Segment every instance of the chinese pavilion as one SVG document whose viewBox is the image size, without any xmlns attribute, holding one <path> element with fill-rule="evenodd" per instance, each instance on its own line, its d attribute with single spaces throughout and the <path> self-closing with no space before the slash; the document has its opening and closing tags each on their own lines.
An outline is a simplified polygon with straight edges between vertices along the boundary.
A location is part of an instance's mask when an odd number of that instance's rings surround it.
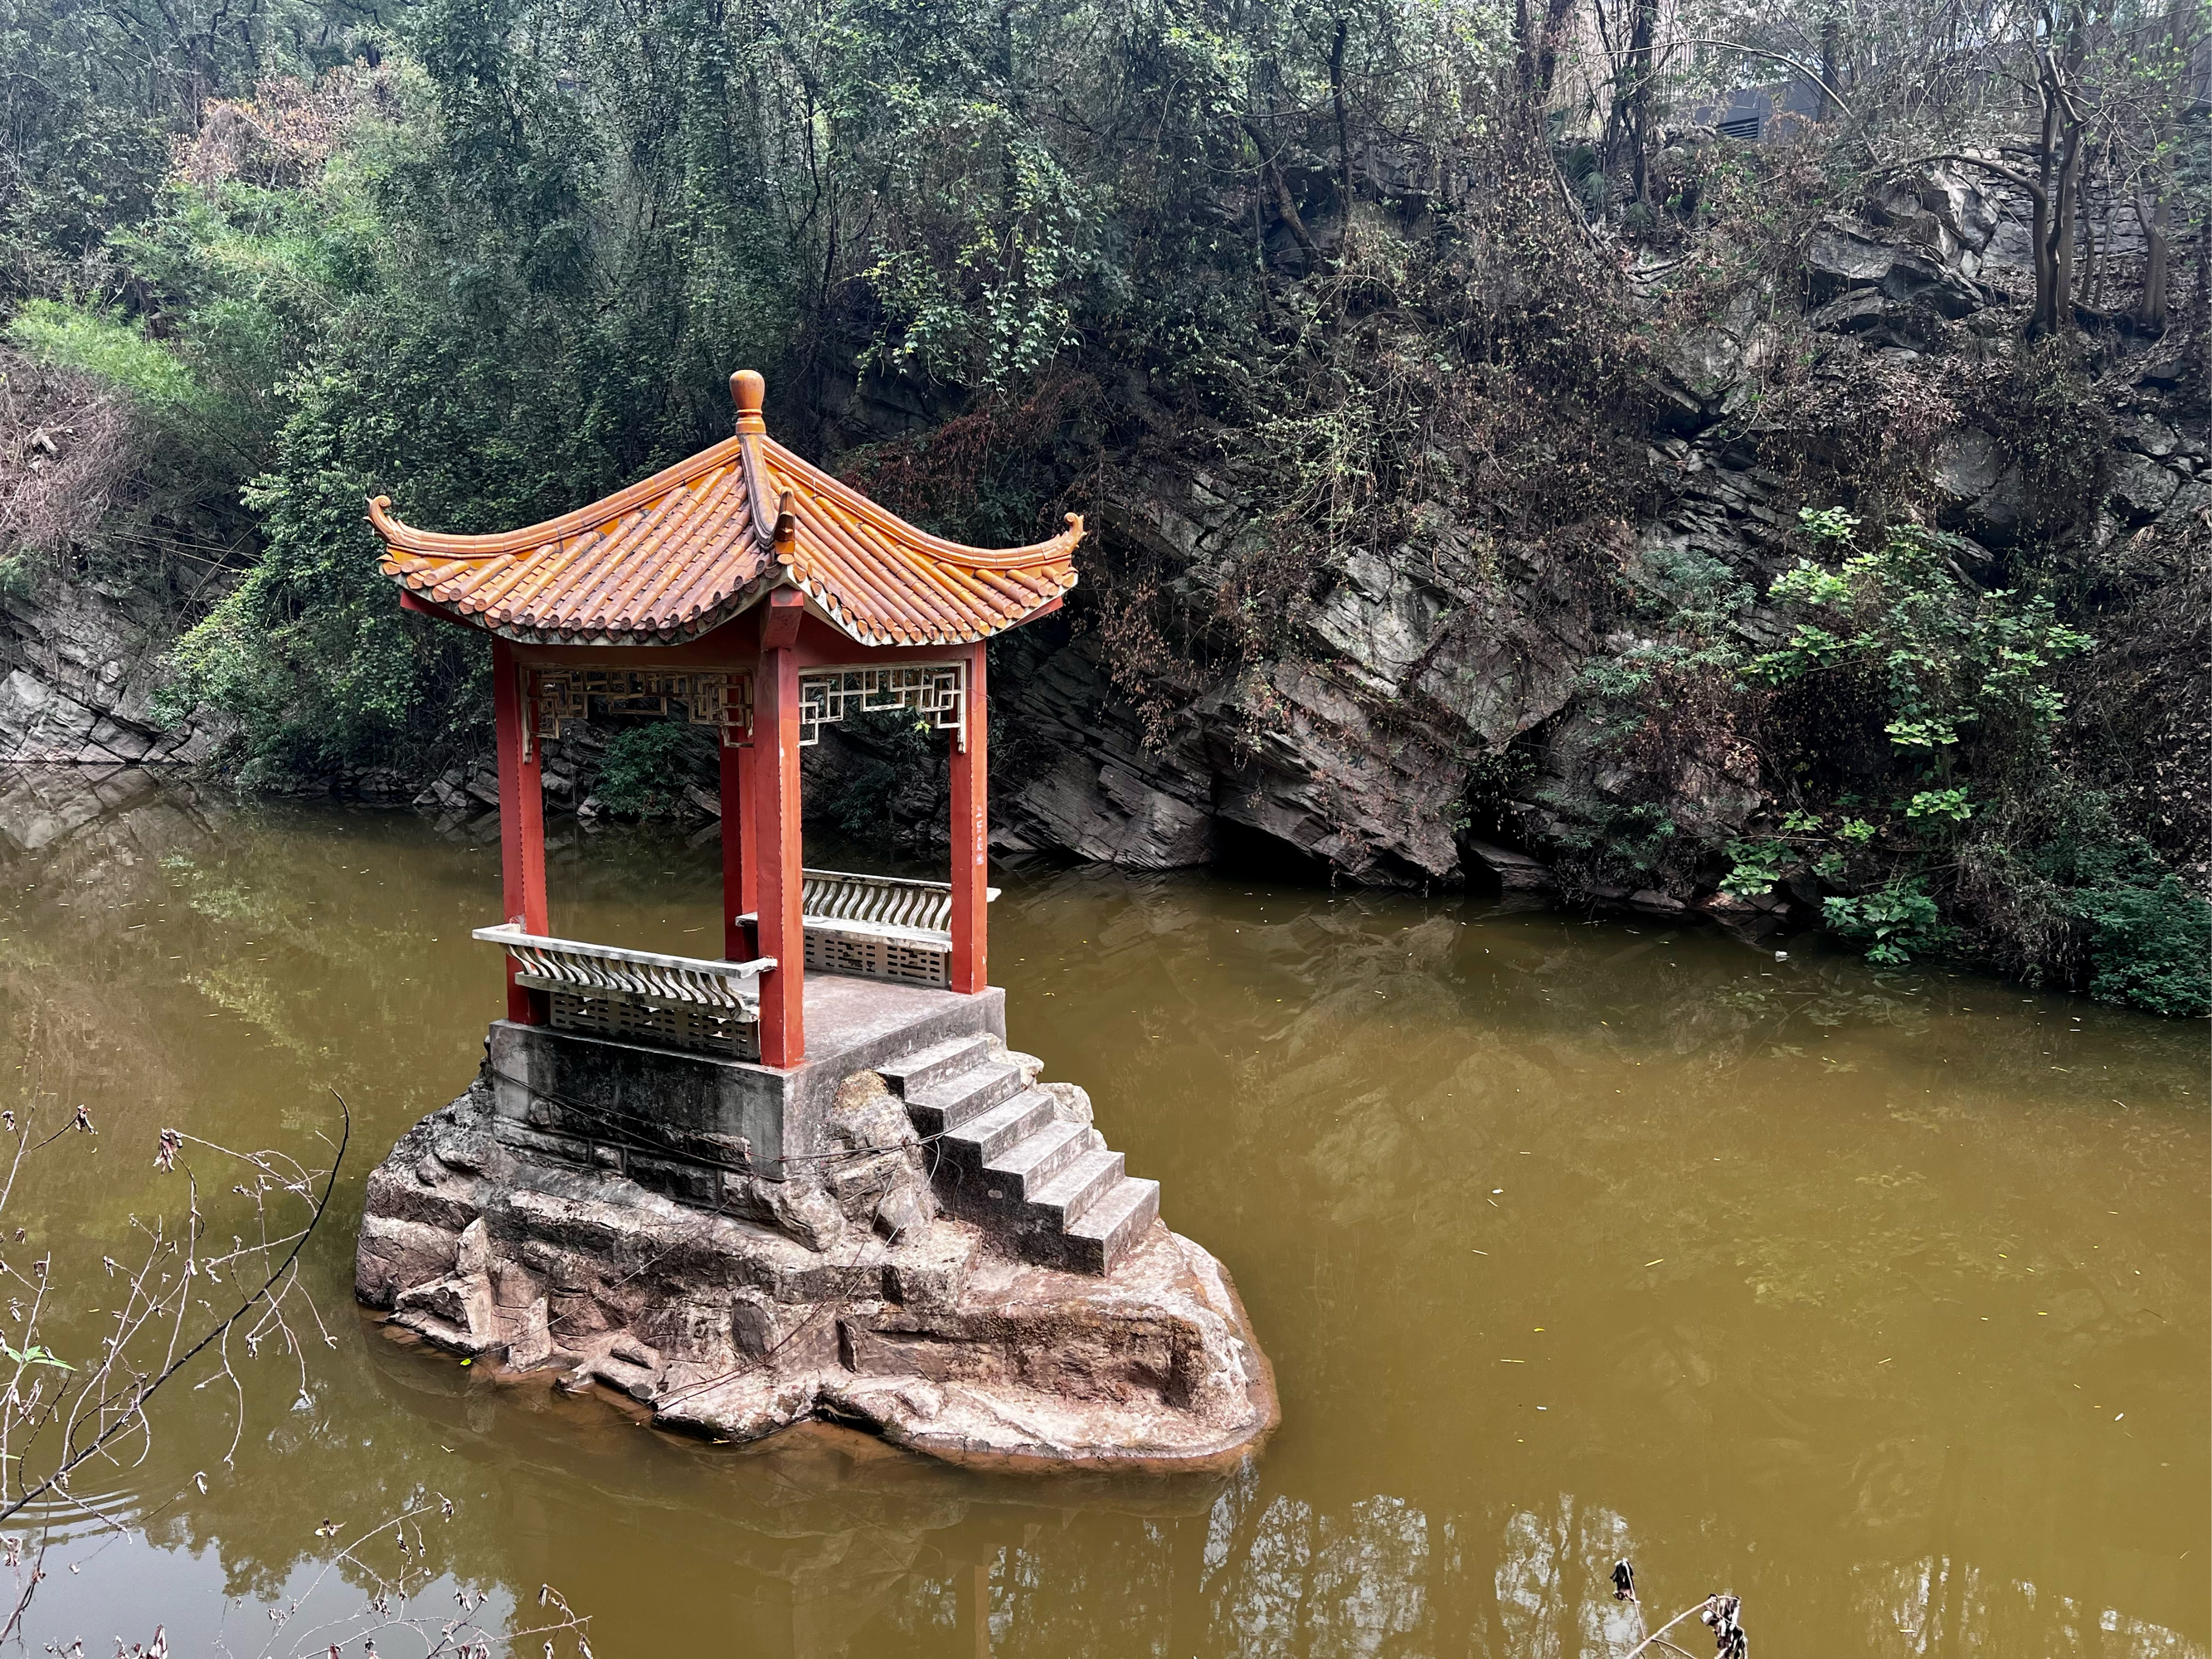
<svg viewBox="0 0 2212 1659">
<path fill-rule="evenodd" d="M 527 528 L 487 535 L 434 534 L 400 523 L 381 495 L 368 509 L 404 606 L 492 636 L 505 922 L 476 935 L 507 951 L 507 1019 L 494 1026 L 490 1054 L 507 1127 L 538 1152 L 619 1169 L 693 1201 L 715 1203 L 725 1180 L 782 1176 L 821 1144 L 825 1103 L 844 1077 L 866 1066 L 906 1085 L 915 1121 L 951 1137 L 966 1111 L 992 1129 L 970 1150 L 975 1182 L 994 1200 L 1021 1200 L 1077 1169 L 1089 1184 L 1054 1212 L 1062 1228 L 1109 1199 L 1115 1232 L 1133 1237 L 1157 1215 L 1157 1186 L 1093 1161 L 1095 1135 L 1030 1146 L 1054 1131 L 1037 1115 L 1000 1125 L 1022 1092 L 982 1064 L 987 1046 L 1003 1054 L 1003 995 L 988 983 L 986 641 L 1054 610 L 1073 584 L 1082 520 L 1036 545 L 992 551 L 952 543 L 908 524 L 770 438 L 763 417 L 763 378 L 748 370 L 731 377 L 737 428 L 731 438 L 603 500 Z M 678 714 L 720 735 L 724 954 L 718 961 L 660 955 L 553 937 L 547 908 L 539 746 L 598 709 Z M 951 878 L 931 884 L 802 867 L 799 751 L 851 712 L 902 709 L 950 740 Z M 1002 1158 L 1011 1146 L 1034 1152 L 1024 1179 L 1009 1179 Z M 1079 1264 L 1103 1272 L 1119 1247 L 1108 1237 Z M 945 1093 L 960 1079 L 976 1082 L 966 1097 Z"/>
<path fill-rule="evenodd" d="M 492 635 L 507 925 L 537 939 L 547 933 L 540 781 L 533 742 L 586 716 L 590 698 L 667 709 L 672 701 L 720 733 L 726 957 L 758 968 L 758 1059 L 787 1068 L 805 1056 L 799 750 L 817 741 L 821 726 L 857 709 L 906 708 L 951 738 L 952 872 L 934 902 L 904 884 L 841 877 L 853 890 L 827 894 L 818 920 L 864 925 L 819 930 L 811 963 L 979 992 L 987 986 L 985 639 L 1054 610 L 1076 580 L 1071 556 L 1084 532 L 1079 516 L 1049 542 L 996 552 L 951 544 L 905 523 L 766 435 L 763 378 L 747 370 L 731 377 L 738 416 L 733 437 L 601 501 L 539 525 L 489 536 L 437 535 L 400 524 L 380 496 L 368 508 L 404 605 Z M 562 983 L 556 964 L 520 952 L 509 959 L 509 1018 L 544 1024 L 546 977 Z"/>
</svg>

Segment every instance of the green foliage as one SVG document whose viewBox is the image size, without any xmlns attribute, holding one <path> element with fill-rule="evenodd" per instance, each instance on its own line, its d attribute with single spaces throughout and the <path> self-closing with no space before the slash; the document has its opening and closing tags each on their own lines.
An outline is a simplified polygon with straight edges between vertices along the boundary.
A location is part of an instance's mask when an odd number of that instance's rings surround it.
<svg viewBox="0 0 2212 1659">
<path fill-rule="evenodd" d="M 593 792 L 602 807 L 613 814 L 645 819 L 678 816 L 684 791 L 697 757 L 697 738 L 689 726 L 662 720 L 627 726 L 617 732 L 605 748 Z"/>
<path fill-rule="evenodd" d="M 1725 890 L 1753 895 L 1800 869 L 1827 885 L 1823 919 L 1833 933 L 1863 944 L 1870 960 L 1893 965 L 1936 949 L 1963 947 L 2031 976 L 2056 970 L 2103 998 L 2171 1015 L 2212 1011 L 2212 908 L 2187 889 L 2147 842 L 2118 826 L 2104 798 L 2069 784 L 2051 738 L 2066 708 L 2059 682 L 2065 665 L 2093 648 L 2089 635 L 2061 618 L 2053 594 L 2028 586 L 1984 591 L 1963 575 L 1964 548 L 1919 526 L 1893 526 L 1874 548 L 1862 546 L 1858 519 L 1831 507 L 1801 514 L 1801 528 L 1825 557 L 1802 560 L 1771 586 L 1769 599 L 1800 617 L 1785 644 L 1745 664 L 1746 679 L 1791 694 L 1820 694 L 1811 730 L 1836 743 L 1838 712 L 1865 721 L 1867 761 L 1831 799 L 1837 819 L 1799 804 L 1780 815 L 1780 835 L 1732 841 Z M 1887 814 L 1854 812 L 1869 785 Z"/>
<path fill-rule="evenodd" d="M 1750 899 L 1771 893 L 1790 863 L 1790 850 L 1784 843 L 1773 840 L 1730 839 L 1726 847 L 1731 869 L 1720 884 L 1720 891 Z"/>
<path fill-rule="evenodd" d="M 824 796 L 819 810 L 842 834 L 887 844 L 896 838 L 892 803 L 900 791 L 935 766 L 939 748 L 928 738 L 927 724 L 893 710 L 849 715 L 838 734 L 852 763 Z"/>
<path fill-rule="evenodd" d="M 2043 828 L 2011 883 L 2018 890 L 2047 883 L 2045 902 L 2086 935 L 2087 969 L 2081 977 L 2093 995 L 2171 1017 L 2200 1018 L 2212 1012 L 2212 905 L 2186 888 L 2148 842 L 2118 827 L 2104 797 L 2090 792 L 2067 799 Z"/>
<path fill-rule="evenodd" d="M 1642 574 L 1650 587 L 1642 611 L 1684 643 L 1689 659 L 1699 666 L 1734 667 L 1741 657 L 1734 625 L 1756 599 L 1755 590 L 1723 561 L 1693 548 L 1662 546 L 1649 550 L 1642 558 Z"/>
<path fill-rule="evenodd" d="M 2212 905 L 2186 889 L 2171 872 L 2126 873 L 2115 869 L 2101 873 L 2075 898 L 2075 909 L 2091 926 L 2094 971 L 2088 983 L 2091 994 L 2107 1000 L 2127 1003 L 2169 1017 L 2202 1018 L 2212 1012 Z"/>
<path fill-rule="evenodd" d="M 1939 949 L 1950 931 L 1942 923 L 1936 902 L 1917 881 L 1899 880 L 1860 896 L 1831 896 L 1823 901 L 1823 916 L 1827 927 L 1845 938 L 1864 942 L 1868 960 L 1884 965 L 1902 965 L 1914 955 Z"/>
<path fill-rule="evenodd" d="M 61 1360 L 47 1348 L 35 1344 L 21 1350 L 0 1341 L 0 1355 L 3 1355 L 19 1368 L 48 1367 L 65 1372 L 73 1371 L 76 1368 Z"/>
<path fill-rule="evenodd" d="M 1964 823 L 1973 816 L 1973 808 L 1965 788 L 1953 787 L 1948 789 L 1919 792 L 1913 796 L 1905 810 L 1907 818 L 1924 818 Z"/>
<path fill-rule="evenodd" d="M 40 299 L 28 301 L 8 325 L 9 339 L 38 362 L 76 370 L 125 392 L 147 410 L 163 414 L 186 413 L 203 404 L 205 395 L 189 367 L 165 345 L 147 337 L 142 326 L 113 313 L 63 301 Z"/>
<path fill-rule="evenodd" d="M 1014 111 L 968 103 L 948 113 L 968 129 L 957 134 L 963 152 L 995 155 L 996 167 L 937 182 L 936 202 L 949 221 L 945 247 L 899 246 L 881 237 L 866 276 L 884 302 L 887 317 L 864 362 L 892 372 L 910 370 L 991 389 L 1037 372 L 1074 339 L 1073 283 L 1089 264 L 1084 193 L 1048 149 L 1020 127 Z M 912 162 L 937 153 L 937 147 L 915 146 L 893 176 L 912 196 L 924 193 Z M 923 99 L 896 113 L 909 131 L 935 125 L 927 120 L 937 100 Z"/>
<path fill-rule="evenodd" d="M 2091 636 L 2058 620 L 2055 600 L 2045 593 L 1978 589 L 1960 574 L 1955 539 L 1915 524 L 1895 526 L 1877 547 L 1853 552 L 1856 520 L 1838 512 L 1805 510 L 1800 519 L 1808 534 L 1844 553 L 1839 570 L 1831 571 L 1806 560 L 1772 585 L 1770 599 L 1841 621 L 1848 632 L 1814 622 L 1799 622 L 1784 647 L 1753 658 L 1744 672 L 1753 684 L 1784 687 L 1815 673 L 1842 672 L 1864 679 L 1886 705 L 1883 731 L 1896 747 L 1948 764 L 1937 752 L 1958 744 L 1962 729 L 1979 724 L 1996 743 L 2039 749 L 2064 712 L 2057 681 L 2060 665 L 2094 647 Z"/>
</svg>

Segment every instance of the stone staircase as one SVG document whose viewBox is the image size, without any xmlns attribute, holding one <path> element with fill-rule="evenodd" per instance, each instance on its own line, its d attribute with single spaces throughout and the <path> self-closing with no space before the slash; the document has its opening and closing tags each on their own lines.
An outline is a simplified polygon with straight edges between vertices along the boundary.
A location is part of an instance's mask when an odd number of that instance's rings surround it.
<svg viewBox="0 0 2212 1659">
<path fill-rule="evenodd" d="M 1059 1116 L 1053 1095 L 1024 1083 L 1020 1072 L 986 1036 L 952 1037 L 876 1068 L 902 1100 L 921 1136 L 938 1194 L 949 1212 L 1010 1243 L 1027 1261 L 1073 1272 L 1107 1275 L 1144 1236 L 1158 1215 L 1159 1183 L 1126 1175 L 1123 1155 L 1107 1148 L 1095 1129 Z"/>
</svg>

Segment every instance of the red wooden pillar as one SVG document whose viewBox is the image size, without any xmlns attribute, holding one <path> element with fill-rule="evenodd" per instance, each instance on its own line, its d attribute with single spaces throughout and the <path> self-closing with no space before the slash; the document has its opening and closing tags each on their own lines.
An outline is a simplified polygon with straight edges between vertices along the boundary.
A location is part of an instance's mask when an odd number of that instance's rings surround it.
<svg viewBox="0 0 2212 1659">
<path fill-rule="evenodd" d="M 765 1066 L 793 1066 L 804 1057 L 802 876 L 799 738 L 799 672 L 794 646 L 805 602 L 799 592 L 784 588 L 772 593 L 762 611 L 762 653 L 755 682 L 754 779 L 757 834 L 754 842 L 760 954 L 775 958 L 779 965 L 762 976 L 760 996 L 761 1060 Z"/>
<path fill-rule="evenodd" d="M 720 784 L 726 960 L 745 961 L 756 954 L 752 934 L 737 918 L 757 911 L 758 904 L 756 807 L 757 746 L 749 734 L 739 744 L 724 743 L 720 750 Z"/>
<path fill-rule="evenodd" d="M 984 645 L 977 642 L 967 653 L 963 720 L 964 742 L 954 749 L 951 760 L 951 981 L 953 990 L 970 994 L 982 991 L 988 984 L 987 941 L 988 881 L 988 732 Z"/>
<path fill-rule="evenodd" d="M 526 696 L 525 673 L 508 640 L 495 635 L 492 641 L 504 915 L 508 924 L 519 923 L 526 933 L 544 936 L 550 927 L 546 895 L 541 763 L 538 744 L 527 729 L 535 716 Z M 514 983 L 518 963 L 507 957 L 507 1018 L 524 1024 L 545 1024 L 548 1018 L 545 994 Z"/>
</svg>

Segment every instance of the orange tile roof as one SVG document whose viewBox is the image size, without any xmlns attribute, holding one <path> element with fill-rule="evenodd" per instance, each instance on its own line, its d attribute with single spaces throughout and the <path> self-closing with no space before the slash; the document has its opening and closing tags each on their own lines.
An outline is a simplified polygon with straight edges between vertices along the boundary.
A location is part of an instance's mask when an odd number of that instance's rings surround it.
<svg viewBox="0 0 2212 1659">
<path fill-rule="evenodd" d="M 500 635 L 532 642 L 661 643 L 690 639 L 708 631 L 781 586 L 797 586 L 835 624 L 863 645 L 881 646 L 975 641 L 1021 623 L 1076 584 L 1072 554 L 1085 533 L 1080 515 L 1067 514 L 1068 529 L 1042 544 L 999 551 L 973 548 L 934 537 L 902 520 L 766 436 L 762 376 L 746 370 L 731 377 L 739 418 L 734 436 L 596 503 L 525 529 L 474 537 L 418 531 L 390 516 L 388 496 L 370 501 L 368 517 L 386 546 L 380 569 L 420 599 Z"/>
</svg>

